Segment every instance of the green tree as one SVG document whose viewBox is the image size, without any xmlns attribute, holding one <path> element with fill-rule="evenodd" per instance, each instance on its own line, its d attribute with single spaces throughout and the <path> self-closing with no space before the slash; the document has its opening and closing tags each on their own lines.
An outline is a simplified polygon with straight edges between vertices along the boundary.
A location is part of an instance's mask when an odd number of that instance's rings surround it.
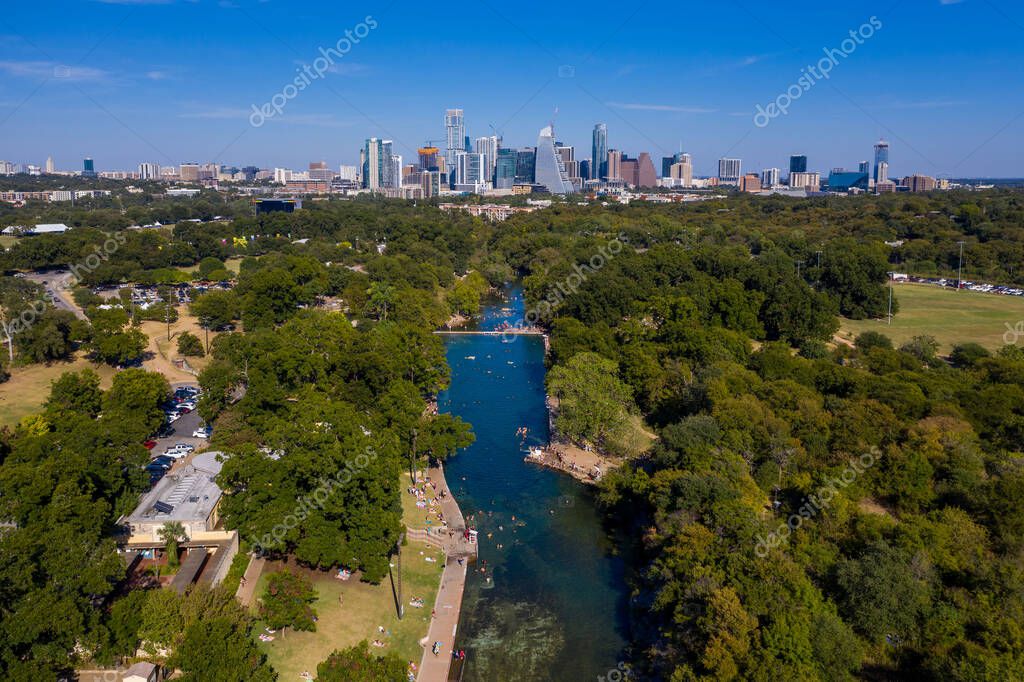
<svg viewBox="0 0 1024 682">
<path fill-rule="evenodd" d="M 168 558 L 168 564 L 172 567 L 177 567 L 179 564 L 179 542 L 187 537 L 184 526 L 179 522 L 168 522 L 161 526 L 158 532 L 158 536 L 165 544 L 165 552 Z"/>
<path fill-rule="evenodd" d="M 201 340 L 195 335 L 188 332 L 183 332 L 178 338 L 177 345 L 178 353 L 183 356 L 190 357 L 203 357 L 205 354 Z"/>
<path fill-rule="evenodd" d="M 232 291 L 213 289 L 196 297 L 191 304 L 190 309 L 191 314 L 198 318 L 202 327 L 209 330 L 222 330 L 228 328 L 240 316 L 237 297 Z"/>
<path fill-rule="evenodd" d="M 317 666 L 317 682 L 399 682 L 406 679 L 407 665 L 394 654 L 375 656 L 369 650 L 368 644 L 365 640 L 356 645 L 343 650 L 336 650 Z"/>
<path fill-rule="evenodd" d="M 317 593 L 310 579 L 286 570 L 270 574 L 267 580 L 266 588 L 260 603 L 260 615 L 272 629 L 291 627 L 297 630 L 316 631 L 316 613 L 311 605 L 317 598 Z"/>
<path fill-rule="evenodd" d="M 551 395 L 558 399 L 558 408 L 555 425 L 560 434 L 572 440 L 591 442 L 603 447 L 616 449 L 628 428 L 630 414 L 634 407 L 630 388 L 617 377 L 617 363 L 594 353 L 579 353 L 563 365 L 554 367 L 548 376 L 548 387 Z"/>
</svg>

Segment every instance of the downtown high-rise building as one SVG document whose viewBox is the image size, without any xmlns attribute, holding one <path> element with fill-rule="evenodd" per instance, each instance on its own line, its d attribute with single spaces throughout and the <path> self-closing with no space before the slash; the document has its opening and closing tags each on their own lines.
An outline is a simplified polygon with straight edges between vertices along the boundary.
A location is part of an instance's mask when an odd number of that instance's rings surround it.
<svg viewBox="0 0 1024 682">
<path fill-rule="evenodd" d="M 397 156 L 397 168 L 396 159 L 392 151 L 393 147 L 392 141 L 378 138 L 368 138 L 361 153 L 362 179 L 362 186 L 367 189 L 374 190 L 397 187 L 401 177 L 400 170 L 401 159 Z"/>
<path fill-rule="evenodd" d="M 94 162 L 92 158 L 86 158 L 83 162 L 83 167 L 82 176 L 92 178 L 97 176 L 94 165 Z"/>
<path fill-rule="evenodd" d="M 613 149 L 609 149 L 607 156 L 607 173 L 605 177 L 608 181 L 620 181 L 623 179 L 622 168 L 623 155 L 621 151 Z"/>
<path fill-rule="evenodd" d="M 456 153 L 460 151 L 468 151 L 468 147 L 466 141 L 464 118 L 464 113 L 462 109 L 447 109 L 445 116 L 445 122 L 447 146 L 446 151 L 445 158 L 449 168 L 454 167 Z"/>
<path fill-rule="evenodd" d="M 729 158 L 723 158 L 719 160 L 719 166 L 718 177 L 720 184 L 738 185 L 739 181 L 742 176 L 742 163 L 741 159 Z"/>
<path fill-rule="evenodd" d="M 790 160 L 789 171 L 790 175 L 797 173 L 807 173 L 807 155 L 791 155 Z"/>
<path fill-rule="evenodd" d="M 886 170 L 888 169 L 890 144 L 883 139 L 878 142 L 874 147 L 874 154 L 873 179 L 876 184 L 881 181 L 883 182 L 888 178 L 880 179 L 880 165 L 885 164 Z"/>
<path fill-rule="evenodd" d="M 455 185 L 479 185 L 488 182 L 486 176 L 486 155 L 481 153 L 469 152 L 458 152 L 456 157 L 455 174 Z"/>
<path fill-rule="evenodd" d="M 549 125 L 541 130 L 538 137 L 535 166 L 535 184 L 543 185 L 551 194 L 568 194 L 574 191 L 573 186 L 567 177 L 562 158 L 556 151 L 553 127 Z"/>
<path fill-rule="evenodd" d="M 495 166 L 494 183 L 494 189 L 511 189 L 516 181 L 518 157 L 518 151 L 513 149 L 499 148 L 497 154 L 497 158 Z"/>
<path fill-rule="evenodd" d="M 535 182 L 536 149 L 531 147 L 528 147 L 517 150 L 517 156 L 515 178 L 515 184 L 531 184 Z"/>
<path fill-rule="evenodd" d="M 693 187 L 693 170 L 692 159 L 690 155 L 682 152 L 679 160 L 670 167 L 670 172 L 669 177 L 683 187 Z"/>
<path fill-rule="evenodd" d="M 779 168 L 770 168 L 762 170 L 760 182 L 761 186 L 765 188 L 773 188 L 780 185 L 780 180 L 781 172 Z"/>
<path fill-rule="evenodd" d="M 478 137 L 475 142 L 475 152 L 484 155 L 485 159 L 484 169 L 485 181 L 493 181 L 500 142 L 497 136 Z"/>
<path fill-rule="evenodd" d="M 604 179 L 608 176 L 608 140 L 607 125 L 603 123 L 599 123 L 595 125 L 592 135 L 591 174 L 591 179 L 599 180 Z"/>
</svg>

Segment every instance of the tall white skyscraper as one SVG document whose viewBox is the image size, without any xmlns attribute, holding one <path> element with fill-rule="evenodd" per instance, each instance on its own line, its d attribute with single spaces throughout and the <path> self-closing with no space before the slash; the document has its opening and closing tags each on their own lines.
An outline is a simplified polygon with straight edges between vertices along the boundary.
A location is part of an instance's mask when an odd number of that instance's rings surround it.
<svg viewBox="0 0 1024 682">
<path fill-rule="evenodd" d="M 53 158 L 51 156 L 47 158 L 45 165 L 45 172 L 48 174 L 53 174 L 55 171 L 55 164 Z"/>
<path fill-rule="evenodd" d="M 450 167 L 454 167 L 455 161 L 455 154 L 459 151 L 468 151 L 465 147 L 465 134 L 464 113 L 462 109 L 450 109 L 446 111 L 445 119 L 445 123 L 447 138 L 446 160 Z"/>
<path fill-rule="evenodd" d="M 546 187 L 551 194 L 568 194 L 574 192 L 574 188 L 567 176 L 561 155 L 555 151 L 553 126 L 547 126 L 540 131 L 537 145 L 535 165 L 535 182 Z"/>
<path fill-rule="evenodd" d="M 485 158 L 484 170 L 485 174 L 484 181 L 493 181 L 500 141 L 497 136 L 478 137 L 475 142 L 475 152 L 479 154 L 483 154 Z"/>
<path fill-rule="evenodd" d="M 779 168 L 771 168 L 762 170 L 761 179 L 761 185 L 765 188 L 771 188 L 779 186 L 781 173 Z"/>
</svg>

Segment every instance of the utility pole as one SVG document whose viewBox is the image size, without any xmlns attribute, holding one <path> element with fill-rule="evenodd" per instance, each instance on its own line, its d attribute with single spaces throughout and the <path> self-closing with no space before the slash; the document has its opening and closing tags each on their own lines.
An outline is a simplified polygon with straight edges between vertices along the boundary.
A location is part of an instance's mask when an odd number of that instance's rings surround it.
<svg viewBox="0 0 1024 682">
<path fill-rule="evenodd" d="M 801 276 L 801 268 L 805 261 L 801 260 L 797 261 L 796 260 L 798 280 Z"/>
<path fill-rule="evenodd" d="M 823 252 L 819 250 L 820 251 L 816 251 L 817 259 L 817 266 L 820 270 L 821 264 L 821 257 Z"/>
<path fill-rule="evenodd" d="M 402 553 L 401 549 L 404 536 L 403 532 L 399 537 L 397 543 L 397 562 L 398 578 L 397 582 L 398 604 L 398 617 L 400 621 L 404 616 L 404 603 L 402 585 Z"/>
<path fill-rule="evenodd" d="M 958 292 L 961 288 L 962 284 L 962 271 L 963 257 L 964 241 L 959 241 L 958 243 L 960 247 L 960 252 L 958 269 L 957 288 Z"/>
</svg>

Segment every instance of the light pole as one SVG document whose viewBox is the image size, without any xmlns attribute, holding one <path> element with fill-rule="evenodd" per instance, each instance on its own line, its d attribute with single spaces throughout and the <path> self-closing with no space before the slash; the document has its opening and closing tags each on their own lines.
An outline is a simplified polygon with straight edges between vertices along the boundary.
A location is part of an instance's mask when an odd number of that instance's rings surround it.
<svg viewBox="0 0 1024 682">
<path fill-rule="evenodd" d="M 964 241 L 959 241 L 958 243 L 960 247 L 960 252 L 958 269 L 957 288 L 958 292 L 961 288 L 962 284 L 962 271 L 963 257 Z"/>
</svg>

